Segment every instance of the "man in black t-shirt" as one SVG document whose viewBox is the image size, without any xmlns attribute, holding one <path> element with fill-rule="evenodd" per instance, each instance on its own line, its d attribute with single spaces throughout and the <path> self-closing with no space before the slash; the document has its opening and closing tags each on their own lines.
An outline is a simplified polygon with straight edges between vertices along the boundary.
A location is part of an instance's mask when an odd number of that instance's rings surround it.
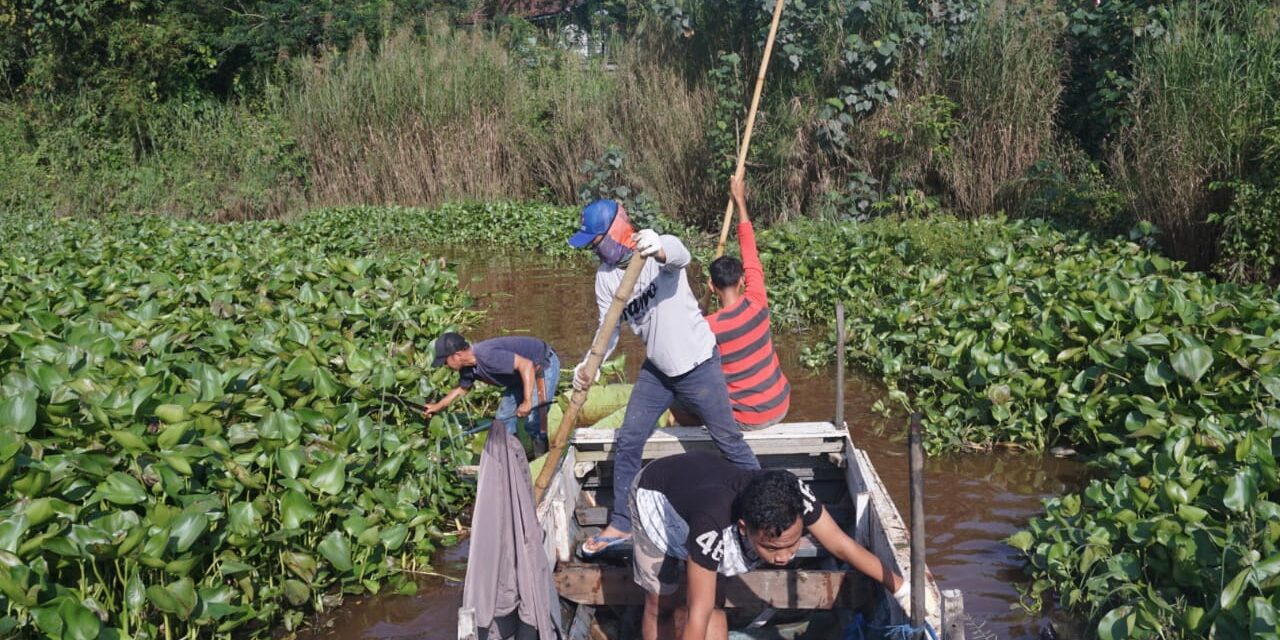
<svg viewBox="0 0 1280 640">
<path fill-rule="evenodd" d="M 712 452 L 695 452 L 659 459 L 644 468 L 633 485 L 630 497 L 633 524 L 633 565 L 635 582 L 647 591 L 642 629 L 644 640 L 659 638 L 659 598 L 676 592 L 684 564 L 688 613 L 681 639 L 727 638 L 727 624 L 723 613 L 715 608 L 717 575 L 735 576 L 761 565 L 785 566 L 792 561 L 806 529 L 832 554 L 853 568 L 881 582 L 905 608 L 909 597 L 908 583 L 901 577 L 886 570 L 880 560 L 842 531 L 808 487 L 791 472 L 742 469 Z M 668 630 L 661 637 L 675 637 L 675 632 Z"/>
<path fill-rule="evenodd" d="M 440 400 L 425 407 L 425 415 L 429 417 L 449 406 L 453 401 L 469 392 L 476 380 L 504 387 L 494 422 L 504 423 L 510 433 L 516 433 L 516 418 L 527 418 L 526 431 L 545 448 L 546 438 L 545 411 L 532 412 L 533 405 L 546 403 L 555 395 L 560 371 L 560 361 L 551 346 L 540 339 L 524 336 L 509 336 L 490 339 L 471 345 L 459 334 L 447 331 L 436 340 L 434 366 L 446 366 L 459 372 L 459 384 Z"/>
</svg>

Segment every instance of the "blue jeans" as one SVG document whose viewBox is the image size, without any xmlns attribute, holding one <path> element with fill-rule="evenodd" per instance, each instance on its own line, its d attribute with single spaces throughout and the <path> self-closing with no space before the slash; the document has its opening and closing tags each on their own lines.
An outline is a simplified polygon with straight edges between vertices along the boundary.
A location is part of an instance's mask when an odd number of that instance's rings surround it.
<svg viewBox="0 0 1280 640">
<path fill-rule="evenodd" d="M 755 455 L 746 444 L 733 416 L 719 353 L 716 349 L 711 357 L 688 372 L 677 376 L 667 376 L 646 360 L 635 383 L 616 442 L 613 484 L 615 499 L 610 525 L 623 532 L 630 532 L 632 528 L 628 502 L 630 488 L 640 470 L 644 444 L 653 432 L 661 415 L 676 399 L 702 417 L 711 438 L 726 459 L 738 466 L 758 470 L 760 466 Z"/>
<path fill-rule="evenodd" d="M 508 387 L 502 393 L 494 421 L 506 424 L 509 433 L 515 434 L 517 430 L 516 408 L 524 399 L 524 391 L 522 387 Z M 560 374 L 560 361 L 554 350 L 549 350 L 547 361 L 543 366 L 543 373 L 547 397 L 536 398 L 530 402 L 535 406 L 554 398 Z M 545 425 L 541 425 L 541 414 L 545 409 L 534 409 L 526 420 L 525 426 L 526 432 L 532 436 L 546 433 Z M 534 396 L 540 396 L 535 380 Z"/>
</svg>

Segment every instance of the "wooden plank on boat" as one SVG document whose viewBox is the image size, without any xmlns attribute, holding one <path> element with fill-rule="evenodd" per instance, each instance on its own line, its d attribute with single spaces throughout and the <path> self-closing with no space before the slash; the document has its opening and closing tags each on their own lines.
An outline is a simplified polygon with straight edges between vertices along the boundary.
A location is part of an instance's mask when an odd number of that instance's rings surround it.
<svg viewBox="0 0 1280 640">
<path fill-rule="evenodd" d="M 793 556 L 798 559 L 827 557 L 831 554 L 818 543 L 812 534 L 806 533 L 801 539 Z M 629 557 L 633 550 L 631 542 L 627 541 L 621 541 L 610 548 L 610 556 L 621 556 Z M 603 523 L 595 526 L 603 527 Z M 561 561 L 567 562 L 568 558 Z"/>
<path fill-rule="evenodd" d="M 870 497 L 869 524 L 870 538 L 864 546 L 875 555 L 888 567 L 905 577 L 910 576 L 910 536 L 906 525 L 865 452 L 855 448 L 850 468 L 860 477 L 859 482 L 865 486 Z M 927 621 L 936 629 L 942 626 L 941 614 L 942 598 L 935 581 L 926 568 L 926 589 L 925 600 Z M 908 614 L 896 606 L 891 608 L 894 614 L 892 622 L 896 624 L 908 622 Z"/>
<path fill-rule="evenodd" d="M 869 546 L 870 536 L 870 522 L 868 516 L 868 512 L 870 505 L 870 497 L 868 493 L 864 491 L 855 494 L 855 510 L 856 510 L 854 531 L 851 535 L 854 539 L 865 547 Z"/>
<path fill-rule="evenodd" d="M 859 607 L 871 596 L 868 579 L 855 572 L 808 570 L 759 569 L 731 578 L 722 578 L 721 589 L 726 608 L 761 608 L 829 610 L 838 607 Z M 644 604 L 644 592 L 634 583 L 632 568 L 593 564 L 562 564 L 555 572 L 556 587 L 561 597 L 580 604 L 620 606 Z M 675 597 L 683 598 L 684 587 L 682 583 Z"/>
<path fill-rule="evenodd" d="M 744 439 L 750 442 L 765 440 L 791 440 L 810 437 L 842 439 L 848 434 L 843 430 L 837 429 L 829 422 L 798 422 L 794 423 L 782 423 L 763 429 L 743 432 Z M 656 429 L 651 438 L 695 440 L 709 440 L 709 436 L 704 427 L 671 427 Z M 610 443 L 614 441 L 617 429 L 580 428 L 574 432 L 573 443 L 575 447 L 597 443 Z"/>
<path fill-rule="evenodd" d="M 844 432 L 837 430 L 828 423 L 786 423 L 761 430 L 744 433 L 744 438 L 757 455 L 810 454 L 842 451 Z M 646 443 L 642 455 L 644 459 L 661 458 L 696 450 L 715 450 L 715 445 L 708 433 L 700 427 L 672 427 L 656 430 Z M 578 461 L 598 461 L 608 459 L 615 448 L 616 430 L 586 428 L 575 431 L 573 445 L 578 451 Z"/>
<path fill-rule="evenodd" d="M 577 507 L 575 514 L 577 524 L 583 527 L 595 526 L 602 527 L 608 523 L 609 507 L 596 505 L 588 506 Z M 855 511 L 849 507 L 838 504 L 826 504 L 825 508 L 837 523 L 847 523 L 850 528 L 846 528 L 847 532 L 855 524 Z"/>
<path fill-rule="evenodd" d="M 846 484 L 842 481 L 817 481 L 807 483 L 815 497 L 826 505 L 842 505 L 852 506 Z M 603 487 L 589 488 L 583 487 L 581 496 L 578 502 L 579 506 L 594 506 L 611 508 L 615 506 L 614 487 Z"/>
<path fill-rule="evenodd" d="M 577 509 L 575 516 L 580 526 L 602 526 L 606 525 L 608 521 L 609 511 L 608 507 L 598 506 L 582 506 Z"/>
</svg>

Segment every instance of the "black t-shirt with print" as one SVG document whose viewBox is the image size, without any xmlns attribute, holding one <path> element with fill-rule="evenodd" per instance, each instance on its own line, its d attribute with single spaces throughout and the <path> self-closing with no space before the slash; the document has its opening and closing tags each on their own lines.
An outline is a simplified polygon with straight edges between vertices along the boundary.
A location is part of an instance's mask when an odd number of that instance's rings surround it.
<svg viewBox="0 0 1280 640">
<path fill-rule="evenodd" d="M 738 533 L 738 514 L 734 513 L 734 502 L 740 492 L 763 471 L 744 469 L 729 462 L 715 452 L 692 452 L 656 460 L 644 468 L 638 487 L 662 493 L 675 511 L 688 525 L 688 536 L 684 543 L 690 560 L 709 570 L 731 576 L 748 571 L 758 560 L 745 537 Z M 818 521 L 825 509 L 805 483 L 797 479 L 805 498 L 805 506 L 801 516 L 804 527 L 808 528 Z"/>
</svg>

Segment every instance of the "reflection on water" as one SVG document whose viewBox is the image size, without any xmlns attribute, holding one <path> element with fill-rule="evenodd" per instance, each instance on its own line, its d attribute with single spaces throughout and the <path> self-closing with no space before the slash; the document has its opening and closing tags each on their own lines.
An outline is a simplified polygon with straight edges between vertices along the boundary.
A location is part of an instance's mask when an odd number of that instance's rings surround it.
<svg viewBox="0 0 1280 640">
<path fill-rule="evenodd" d="M 964 591 L 966 613 L 983 624 L 986 637 L 1036 638 L 1045 620 L 1018 609 L 1015 583 L 1024 579 L 1017 552 L 1000 542 L 1041 511 L 1040 499 L 1082 487 L 1086 475 L 1081 464 L 1049 457 L 996 453 L 937 457 L 926 460 L 926 527 L 929 567 L 943 588 L 958 588 Z M 593 265 L 583 261 L 555 261 L 532 256 L 456 253 L 461 284 L 477 297 L 477 306 L 488 313 L 482 325 L 468 332 L 472 340 L 508 334 L 530 334 L 549 341 L 560 353 L 563 366 L 570 369 L 588 350 L 597 323 Z M 423 577 L 417 596 L 377 596 L 348 602 L 310 638 L 449 639 L 456 638 L 456 611 L 461 601 L 461 585 L 438 577 Z M 907 512 L 908 470 L 903 420 L 885 418 L 869 410 L 883 392 L 876 383 L 854 377 L 845 383 L 845 416 L 857 445 L 867 451 L 900 510 Z M 798 357 L 802 345 L 811 340 L 804 333 L 775 328 L 775 339 L 783 367 L 794 388 L 788 421 L 830 420 L 834 414 L 834 372 L 803 370 Z M 458 577 L 465 575 L 466 544 L 438 554 L 437 572 Z M 643 346 L 626 330 L 616 352 L 626 354 L 628 375 L 634 377 L 643 358 Z"/>
<path fill-rule="evenodd" d="M 418 578 L 418 593 L 412 596 L 375 596 L 347 600 L 338 611 L 317 622 L 322 626 L 299 635 L 305 638 L 392 640 L 454 640 L 457 636 L 457 611 L 462 601 L 462 578 L 465 573 L 468 547 L 465 541 L 457 546 L 437 553 L 433 564 L 438 576 L 422 576 Z"/>
</svg>

